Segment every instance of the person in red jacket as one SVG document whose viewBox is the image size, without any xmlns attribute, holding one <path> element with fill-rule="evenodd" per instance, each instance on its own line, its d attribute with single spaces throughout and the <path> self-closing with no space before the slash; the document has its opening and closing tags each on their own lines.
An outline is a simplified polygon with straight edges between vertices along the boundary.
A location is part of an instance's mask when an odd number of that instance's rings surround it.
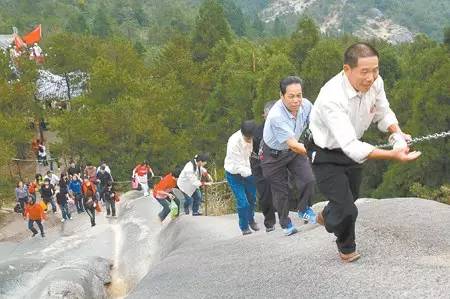
<svg viewBox="0 0 450 299">
<path fill-rule="evenodd" d="M 170 212 L 170 201 L 174 200 L 178 207 L 178 212 L 177 217 L 179 215 L 180 201 L 170 192 L 177 186 L 177 179 L 179 175 L 180 171 L 176 170 L 174 173 L 170 173 L 163 177 L 154 187 L 153 192 L 153 196 L 163 208 L 158 215 L 161 222 L 165 219 Z"/>
<path fill-rule="evenodd" d="M 95 220 L 95 210 L 96 206 L 98 203 L 98 201 L 96 197 L 96 190 L 95 186 L 87 177 L 83 183 L 82 187 L 84 198 L 84 208 L 87 214 L 89 215 L 92 227 L 96 225 Z"/>
<path fill-rule="evenodd" d="M 148 196 L 149 194 L 148 189 L 149 191 L 148 178 L 148 173 L 150 173 L 153 178 L 154 174 L 152 170 L 147 161 L 142 162 L 144 163 L 139 164 L 134 168 L 132 176 L 133 179 L 136 179 L 141 186 L 144 192 L 144 196 Z"/>
<path fill-rule="evenodd" d="M 36 222 L 38 226 L 41 233 L 41 236 L 44 237 L 45 236 L 44 229 L 42 223 L 43 220 L 45 220 L 45 215 L 43 207 L 39 204 L 36 204 L 36 199 L 31 196 L 29 196 L 29 200 L 27 205 L 26 206 L 25 210 L 24 219 L 28 219 L 28 227 L 32 232 L 33 233 L 32 237 L 33 237 L 38 234 L 38 232 L 34 226 L 34 222 Z"/>
</svg>

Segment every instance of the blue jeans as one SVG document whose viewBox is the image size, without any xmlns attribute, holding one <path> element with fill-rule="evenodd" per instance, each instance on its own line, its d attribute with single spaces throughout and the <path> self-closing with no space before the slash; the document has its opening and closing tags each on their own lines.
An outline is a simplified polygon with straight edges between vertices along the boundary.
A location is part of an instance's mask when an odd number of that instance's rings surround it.
<svg viewBox="0 0 450 299">
<path fill-rule="evenodd" d="M 202 196 L 200 190 L 198 189 L 196 189 L 192 196 L 188 196 L 187 194 L 183 192 L 183 193 L 185 197 L 184 208 L 185 214 L 189 215 L 189 208 L 192 202 L 192 210 L 193 214 L 199 213 L 199 210 Z"/>
<path fill-rule="evenodd" d="M 78 213 L 84 212 L 83 195 L 80 193 L 74 193 L 75 201 L 75 203 L 77 210 Z"/>
<path fill-rule="evenodd" d="M 68 204 L 67 202 L 65 203 L 60 205 L 62 215 L 63 219 L 67 220 L 68 219 L 72 216 L 71 215 L 68 208 Z"/>
<path fill-rule="evenodd" d="M 240 175 L 236 174 L 232 174 L 226 171 L 226 178 L 230 187 L 234 193 L 239 220 L 239 226 L 242 231 L 249 229 L 249 224 L 254 222 L 254 215 L 256 200 L 256 189 L 253 176 L 250 176 L 245 178 Z"/>
</svg>

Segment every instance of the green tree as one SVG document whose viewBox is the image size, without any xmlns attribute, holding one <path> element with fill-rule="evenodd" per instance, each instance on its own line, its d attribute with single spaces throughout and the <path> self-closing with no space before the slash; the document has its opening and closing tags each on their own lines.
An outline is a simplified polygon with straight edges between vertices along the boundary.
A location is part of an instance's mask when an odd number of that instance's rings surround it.
<svg viewBox="0 0 450 299">
<path fill-rule="evenodd" d="M 85 18 L 83 14 L 77 12 L 70 16 L 68 21 L 66 25 L 66 31 L 77 33 L 84 34 L 89 32 L 89 28 Z"/>
<path fill-rule="evenodd" d="M 245 19 L 241 9 L 237 6 L 233 0 L 220 0 L 219 2 L 223 7 L 224 10 L 224 14 L 231 28 L 235 33 L 238 36 L 242 36 L 246 35 L 247 31 L 246 26 Z"/>
<path fill-rule="evenodd" d="M 211 49 L 223 38 L 226 42 L 231 42 L 231 34 L 229 25 L 225 18 L 222 6 L 214 0 L 205 0 L 200 7 L 198 16 L 195 23 L 195 28 L 192 41 L 193 52 L 193 56 L 196 61 L 202 61 L 207 58 Z"/>
<path fill-rule="evenodd" d="M 289 75 L 297 75 L 295 68 L 290 62 L 288 56 L 283 53 L 268 56 L 267 62 L 257 80 L 257 98 L 253 105 L 253 112 L 257 119 L 261 121 L 264 104 L 268 101 L 280 99 L 280 94 L 279 83 L 281 79 Z"/>
<path fill-rule="evenodd" d="M 291 43 L 290 56 L 293 62 L 297 67 L 299 70 L 301 65 L 306 58 L 309 51 L 316 45 L 319 40 L 320 36 L 320 32 L 312 18 L 308 17 L 304 17 L 299 20 L 297 25 L 297 29 L 292 33 L 291 38 Z"/>
<path fill-rule="evenodd" d="M 92 28 L 92 33 L 97 36 L 105 38 L 106 37 L 110 36 L 112 33 L 111 21 L 108 17 L 105 12 L 106 8 L 103 4 L 98 9 L 95 16 L 94 15 L 94 20 Z"/>
<path fill-rule="evenodd" d="M 273 25 L 273 36 L 278 37 L 282 37 L 286 36 L 287 32 L 287 29 L 285 23 L 278 17 L 276 17 L 274 22 Z"/>
<path fill-rule="evenodd" d="M 309 53 L 302 66 L 302 75 L 305 81 L 304 86 L 303 94 L 313 101 L 317 96 L 321 88 L 328 80 L 339 72 L 342 68 L 342 55 L 343 51 L 342 47 L 338 41 L 331 39 L 327 39 L 325 40 L 321 40 Z"/>
</svg>

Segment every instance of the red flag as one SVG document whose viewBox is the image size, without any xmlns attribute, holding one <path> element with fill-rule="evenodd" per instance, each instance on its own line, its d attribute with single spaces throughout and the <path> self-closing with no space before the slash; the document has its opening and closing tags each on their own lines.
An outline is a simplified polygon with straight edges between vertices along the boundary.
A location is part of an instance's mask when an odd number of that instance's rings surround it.
<svg viewBox="0 0 450 299">
<path fill-rule="evenodd" d="M 26 48 L 26 45 L 24 41 L 17 35 L 16 35 L 14 40 L 15 44 L 15 48 L 18 50 L 19 50 L 24 47 Z"/>
<path fill-rule="evenodd" d="M 41 24 L 39 24 L 35 29 L 23 37 L 23 41 L 28 45 L 33 45 L 31 44 L 38 43 L 41 39 L 42 35 L 41 34 Z"/>
</svg>

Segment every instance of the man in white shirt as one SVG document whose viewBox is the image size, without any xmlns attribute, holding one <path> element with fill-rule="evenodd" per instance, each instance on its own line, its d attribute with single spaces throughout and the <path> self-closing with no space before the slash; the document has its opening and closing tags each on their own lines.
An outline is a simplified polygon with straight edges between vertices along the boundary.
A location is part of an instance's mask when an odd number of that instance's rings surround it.
<svg viewBox="0 0 450 299">
<path fill-rule="evenodd" d="M 250 158 L 253 147 L 253 136 L 256 126 L 255 121 L 249 120 L 243 122 L 240 129 L 229 138 L 227 145 L 227 151 L 224 163 L 225 173 L 226 178 L 235 196 L 236 204 L 239 220 L 239 225 L 243 235 L 247 235 L 253 233 L 249 228 L 257 232 L 259 229 L 254 219 L 254 215 L 256 198 L 256 189 L 254 179 L 252 175 L 250 164 Z"/>
<path fill-rule="evenodd" d="M 390 108 L 384 89 L 383 81 L 379 74 L 379 60 L 377 51 L 370 45 L 362 43 L 358 43 L 349 47 L 344 54 L 344 63 L 343 70 L 329 81 L 322 87 L 311 113 L 310 128 L 312 135 L 311 143 L 307 145 L 308 152 L 319 189 L 329 201 L 328 205 L 317 216 L 317 222 L 325 226 L 327 231 L 336 235 L 336 241 L 340 256 L 343 261 L 350 262 L 357 260 L 360 256 L 356 250 L 355 235 L 355 224 L 358 212 L 354 202 L 358 197 L 362 174 L 362 163 L 368 159 L 396 160 L 403 162 L 413 161 L 420 156 L 420 152 L 410 152 L 408 147 L 392 150 L 382 150 L 360 140 L 364 133 L 372 123 L 378 123 L 378 128 L 382 131 L 397 134 L 401 139 L 410 140 L 410 136 L 401 131 L 396 116 Z"/>
</svg>

